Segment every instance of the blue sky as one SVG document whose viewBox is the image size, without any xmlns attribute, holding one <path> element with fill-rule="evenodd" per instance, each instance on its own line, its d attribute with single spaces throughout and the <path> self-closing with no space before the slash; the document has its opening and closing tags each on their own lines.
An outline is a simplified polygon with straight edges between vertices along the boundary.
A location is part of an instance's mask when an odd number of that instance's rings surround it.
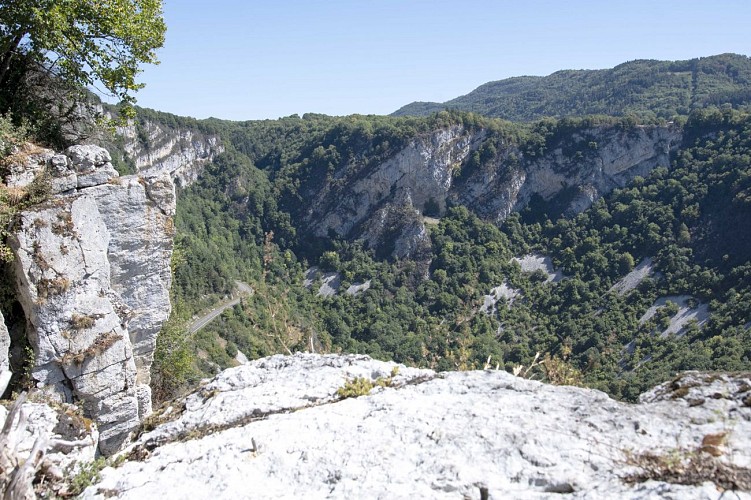
<svg viewBox="0 0 751 500">
<path fill-rule="evenodd" d="M 520 75 L 546 75 L 560 69 L 604 69 L 632 59 L 678 60 L 729 52 L 751 55 L 751 0 L 631 0 L 627 1 L 531 0 L 519 1 L 465 0 L 163 0 L 168 31 L 165 46 L 159 51 L 160 65 L 146 67 L 140 78 L 148 86 L 137 94 L 138 105 L 198 118 L 214 117 L 237 120 L 271 118 L 313 112 L 335 115 L 358 114 L 387 114 L 412 101 L 444 101 L 467 93 L 485 82 Z"/>
</svg>

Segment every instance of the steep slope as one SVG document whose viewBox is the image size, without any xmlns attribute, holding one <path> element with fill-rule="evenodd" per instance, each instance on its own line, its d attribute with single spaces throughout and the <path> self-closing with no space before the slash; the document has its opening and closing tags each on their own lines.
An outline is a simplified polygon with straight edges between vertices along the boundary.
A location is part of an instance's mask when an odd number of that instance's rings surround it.
<svg viewBox="0 0 751 500">
<path fill-rule="evenodd" d="M 527 121 L 549 116 L 579 116 L 591 114 L 620 115 L 632 114 L 647 117 L 671 118 L 676 115 L 687 115 L 691 110 L 713 104 L 728 103 L 736 107 L 751 104 L 751 58 L 734 54 L 724 54 L 715 56 L 679 61 L 636 60 L 605 70 L 563 70 L 544 77 L 522 76 L 484 84 L 468 94 L 443 103 L 416 102 L 395 111 L 394 116 L 425 116 L 444 109 L 454 109 L 517 121 Z"/>
<path fill-rule="evenodd" d="M 165 174 L 169 175 L 178 187 L 185 187 L 196 181 L 206 165 L 210 163 L 216 156 L 224 151 L 224 147 L 217 133 L 204 122 L 193 119 L 141 108 L 137 108 L 137 116 L 126 125 L 117 127 L 114 137 L 101 141 L 101 145 L 110 150 L 117 166 L 121 173 L 137 173 L 149 177 Z"/>
<path fill-rule="evenodd" d="M 285 192 L 280 205 L 290 212 L 299 238 L 324 240 L 331 237 L 351 240 L 362 239 L 380 255 L 403 258 L 429 252 L 430 241 L 422 219 L 423 215 L 441 216 L 449 205 L 464 205 L 483 218 L 499 224 L 512 213 L 522 210 L 536 197 L 548 202 L 560 199 L 561 212 L 575 214 L 589 207 L 593 201 L 617 187 L 624 187 L 633 177 L 646 175 L 656 166 L 669 164 L 669 155 L 681 142 L 679 127 L 637 126 L 614 120 L 592 120 L 540 123 L 528 131 L 490 122 L 473 123 L 471 116 L 445 116 L 446 122 L 426 131 L 411 130 L 410 136 L 394 142 L 387 126 L 398 126 L 397 120 L 363 139 L 341 124 L 329 129 L 322 139 L 314 138 L 298 157 L 292 156 L 270 173 Z"/>
<path fill-rule="evenodd" d="M 509 370 L 549 353 L 545 376 L 591 384 L 621 398 L 633 400 L 644 390 L 684 369 L 750 369 L 748 260 L 751 253 L 748 237 L 748 114 L 708 107 L 694 112 L 687 120 L 664 126 L 635 124 L 629 119 L 596 118 L 549 120 L 521 126 L 461 113 L 440 113 L 427 119 L 370 117 L 329 118 L 310 116 L 231 127 L 233 147 L 251 153 L 250 161 L 239 153 L 223 155 L 200 182 L 186 191 L 178 222 L 189 260 L 175 268 L 179 288 L 185 298 L 230 290 L 233 273 L 263 292 L 217 321 L 212 330 L 252 357 L 291 349 L 340 349 L 442 370 L 481 367 L 489 359 Z M 340 293 L 319 297 L 305 289 L 303 271 L 313 264 L 339 279 L 341 289 L 369 281 L 369 289 L 355 296 Z M 527 272 L 517 263 L 533 259 L 549 263 L 561 278 L 550 281 L 543 271 Z M 625 290 L 618 286 L 640 262 L 651 262 L 647 272 Z M 232 348 L 204 346 L 216 363 L 226 367 Z M 513 303 L 497 296 L 495 289 L 512 291 Z"/>
<path fill-rule="evenodd" d="M 146 178 L 139 176 L 119 177 L 112 165 L 108 151 L 96 146 L 71 146 L 63 155 L 41 149 L 12 166 L 7 185 L 22 190 L 29 179 L 49 179 L 50 196 L 45 202 L 29 207 L 21 212 L 9 240 L 14 256 L 17 296 L 26 318 L 26 335 L 33 350 L 32 378 L 53 397 L 65 402 L 81 401 L 88 417 L 96 419 L 101 431 L 99 447 L 102 453 L 110 455 L 151 410 L 150 369 L 154 354 L 156 336 L 170 312 L 169 288 L 171 284 L 170 263 L 173 246 L 175 199 L 174 185 L 168 176 Z"/>
<path fill-rule="evenodd" d="M 645 395 L 640 405 L 617 403 L 598 391 L 569 387 L 556 387 L 514 377 L 502 371 L 437 373 L 372 360 L 364 356 L 299 355 L 269 357 L 222 373 L 196 393 L 172 405 L 151 424 L 163 423 L 144 435 L 127 452 L 128 460 L 121 467 L 104 469 L 101 483 L 87 488 L 83 498 L 141 498 L 155 496 L 166 498 L 211 498 L 217 496 L 267 498 L 291 497 L 350 498 L 385 496 L 392 498 L 544 498 L 573 493 L 577 498 L 649 498 L 654 497 L 713 498 L 728 489 L 746 499 L 751 485 L 751 413 L 747 401 L 751 382 L 747 376 L 688 374 Z M 346 386 L 363 388 L 350 394 L 358 398 L 342 399 Z"/>
</svg>

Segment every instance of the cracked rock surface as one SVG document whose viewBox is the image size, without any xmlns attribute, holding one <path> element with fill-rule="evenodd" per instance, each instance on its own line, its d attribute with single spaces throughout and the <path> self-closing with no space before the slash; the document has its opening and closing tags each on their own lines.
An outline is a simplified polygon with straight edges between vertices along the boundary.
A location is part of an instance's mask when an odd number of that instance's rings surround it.
<svg viewBox="0 0 751 500">
<path fill-rule="evenodd" d="M 618 403 L 599 391 L 548 385 L 512 376 L 502 370 L 442 373 L 400 367 L 390 386 L 373 388 L 368 395 L 341 400 L 336 390 L 354 377 L 387 380 L 396 365 L 360 356 L 298 354 L 290 357 L 276 356 L 225 371 L 196 393 L 167 409 L 160 417 L 165 422 L 143 435 L 128 453 L 130 458 L 122 467 L 104 469 L 102 482 L 85 490 L 84 498 L 218 498 L 483 498 L 559 498 L 563 494 L 578 498 L 718 498 L 723 491 L 708 479 L 689 486 L 653 479 L 632 483 L 625 479 L 640 468 L 638 457 L 647 452 L 673 457 L 696 452 L 707 436 L 724 436 L 718 453 L 701 458 L 747 470 L 751 456 L 751 409 L 744 401 L 751 386 L 743 376 L 707 379 L 700 375 L 654 390 L 640 405 Z M 704 384 L 715 397 L 705 405 L 682 399 L 689 393 L 694 400 Z M 751 498 L 745 491 L 734 491 L 731 498 Z"/>
<path fill-rule="evenodd" d="M 41 388 L 62 402 L 81 401 L 87 416 L 96 420 L 100 430 L 100 451 L 106 455 L 113 454 L 151 410 L 149 375 L 157 333 L 169 315 L 170 260 L 173 246 L 174 186 L 168 177 L 145 178 L 138 176 L 119 177 L 110 162 L 110 154 L 99 146 L 70 146 L 62 156 L 43 149 L 26 162 L 50 177 L 53 196 L 44 202 L 24 210 L 9 242 L 15 256 L 14 265 L 19 299 L 27 319 L 27 335 L 34 352 L 33 377 Z M 23 175 L 23 165 L 15 169 L 19 187 L 34 177 Z"/>
</svg>

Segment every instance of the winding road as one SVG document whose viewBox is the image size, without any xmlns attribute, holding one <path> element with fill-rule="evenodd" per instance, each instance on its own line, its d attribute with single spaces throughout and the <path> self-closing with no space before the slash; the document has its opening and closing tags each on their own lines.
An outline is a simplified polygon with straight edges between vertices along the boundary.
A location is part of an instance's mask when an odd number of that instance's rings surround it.
<svg viewBox="0 0 751 500">
<path fill-rule="evenodd" d="M 202 316 L 193 321 L 188 327 L 188 333 L 192 334 L 198 331 L 224 312 L 228 308 L 233 306 L 239 304 L 242 298 L 253 294 L 254 292 L 253 288 L 246 283 L 236 280 L 235 283 L 240 296 L 220 303 L 218 305 Z"/>
</svg>

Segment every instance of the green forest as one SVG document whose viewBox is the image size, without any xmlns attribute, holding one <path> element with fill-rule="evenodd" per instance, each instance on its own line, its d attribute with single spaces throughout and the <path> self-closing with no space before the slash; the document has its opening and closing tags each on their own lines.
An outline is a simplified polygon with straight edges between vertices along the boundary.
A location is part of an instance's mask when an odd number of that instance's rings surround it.
<svg viewBox="0 0 751 500">
<path fill-rule="evenodd" d="M 521 77 L 489 83 L 448 103 L 412 103 L 391 116 L 330 116 L 315 114 L 257 121 L 198 120 L 131 106 L 135 72 L 123 74 L 110 91 L 123 97 L 124 109 L 101 105 L 112 116 L 134 114 L 135 140 L 146 152 L 161 145 L 150 143 L 149 124 L 171 133 L 187 129 L 200 138 L 218 137 L 224 147 L 191 186 L 178 186 L 172 296 L 173 314 L 158 338 L 153 377 L 155 399 L 166 400 L 237 361 L 239 351 L 250 359 L 302 350 L 364 353 L 374 357 L 437 370 L 503 369 L 555 383 L 591 386 L 628 401 L 682 370 L 751 370 L 751 92 L 751 63 L 746 56 L 726 54 L 686 61 L 632 61 L 608 70 L 558 72 L 546 77 Z M 313 232 L 309 217 L 316 203 L 336 203 L 337 195 L 401 153 L 408 145 L 437 131 L 462 130 L 479 141 L 461 162 L 451 166 L 451 183 L 460 186 L 474 176 L 496 170 L 502 175 L 559 147 L 572 168 L 599 145 L 589 137 L 593 130 L 616 130 L 628 136 L 648 127 L 671 127 L 680 131 L 681 143 L 671 150 L 669 162 L 598 199 L 584 212 L 572 216 L 565 209 L 567 199 L 532 198 L 524 208 L 500 221 L 476 205 L 471 209 L 452 199 L 445 208 L 432 198 L 416 208 L 400 208 L 388 214 L 376 245 L 350 234 Z M 124 147 L 126 139 L 102 128 L 94 115 L 84 119 L 69 113 L 90 97 L 80 82 L 56 77 L 31 86 L 44 47 L 27 46 L 0 85 L 0 140 L 4 155 L 27 139 L 60 149 L 75 140 L 97 141 L 107 147 L 120 174 L 138 173 Z M 254 290 L 204 329 L 188 334 L 190 319 L 233 293 L 238 279 Z M 428 242 L 410 257 L 395 258 L 396 241 L 408 223 L 425 229 Z M 161 45 L 164 25 L 134 26 L 144 38 L 132 65 L 153 60 L 152 49 Z M 526 259 L 548 260 L 559 279 L 551 280 L 544 270 L 524 271 L 519 262 Z M 2 192 L 0 214 L 7 225 L 21 205 L 12 208 Z M 63 95 L 72 108 L 51 113 L 48 100 Z M 317 293 L 325 281 L 333 279 L 339 291 Z M 623 278 L 641 270 L 638 284 L 626 286 Z M 79 67 L 84 84 L 93 76 Z M 79 37 L 80 26 L 64 28 Z M 0 257 L 10 258 L 3 243 Z"/>
<path fill-rule="evenodd" d="M 751 60 L 745 56 L 734 54 L 724 54 L 715 56 L 679 61 L 636 60 L 624 63 L 611 69 L 597 70 L 562 70 L 545 77 L 533 76 L 521 76 L 484 84 L 468 94 L 443 103 L 417 102 L 404 106 L 393 114 L 400 116 L 412 115 L 424 116 L 446 109 L 469 111 L 483 115 L 517 121 L 532 121 L 547 117 L 565 117 L 598 114 L 617 116 L 633 115 L 643 119 L 670 119 L 676 115 L 688 115 L 691 111 L 712 105 L 719 106 L 723 104 L 745 109 L 751 104 Z"/>
<path fill-rule="evenodd" d="M 595 202 L 591 208 L 574 217 L 566 217 L 542 203 L 510 216 L 499 228 L 460 205 L 450 207 L 437 223 L 429 226 L 431 249 L 418 259 L 393 259 L 356 240 L 311 237 L 307 228 L 296 225 L 320 182 L 330 182 L 330 173 L 347 163 L 376 164 L 396 153 L 411 138 L 454 124 L 488 130 L 489 144 L 511 143 L 532 152 L 555 138 L 596 123 L 639 128 L 638 119 L 595 117 L 518 124 L 461 112 L 441 112 L 426 118 L 369 116 L 331 117 L 316 115 L 252 122 L 203 121 L 201 131 L 222 136 L 227 150 L 212 163 L 197 182 L 179 193 L 173 293 L 176 312 L 160 338 L 156 364 L 167 372 L 157 377 L 165 396 L 198 379 L 233 364 L 238 349 L 250 358 L 311 348 L 317 352 L 355 352 L 437 370 L 535 367 L 538 379 L 597 387 L 616 397 L 632 401 L 645 390 L 683 370 L 747 370 L 751 368 L 751 144 L 751 116 L 730 106 L 707 107 L 676 119 L 685 137 L 670 163 Z M 249 283 L 256 291 L 197 334 L 185 336 L 184 326 L 190 316 L 232 292 L 235 278 Z M 543 272 L 524 273 L 513 258 L 531 254 L 548 255 L 565 279 L 550 283 Z M 340 274 L 340 293 L 328 297 L 316 295 L 321 279 L 304 288 L 305 270 L 313 266 Z M 613 286 L 647 257 L 655 268 L 635 289 L 622 294 Z M 662 334 L 681 307 L 709 310 L 707 321 L 689 321 L 678 334 Z M 488 311 L 481 310 L 486 294 L 503 283 L 518 293 L 510 305 L 502 299 Z M 192 121 L 145 110 L 139 119 L 189 127 Z M 687 297 L 670 301 L 649 318 L 641 319 L 659 297 Z M 355 294 L 342 293 L 351 285 L 369 282 L 368 290 Z M 479 160 L 471 155 L 456 175 Z"/>
</svg>

